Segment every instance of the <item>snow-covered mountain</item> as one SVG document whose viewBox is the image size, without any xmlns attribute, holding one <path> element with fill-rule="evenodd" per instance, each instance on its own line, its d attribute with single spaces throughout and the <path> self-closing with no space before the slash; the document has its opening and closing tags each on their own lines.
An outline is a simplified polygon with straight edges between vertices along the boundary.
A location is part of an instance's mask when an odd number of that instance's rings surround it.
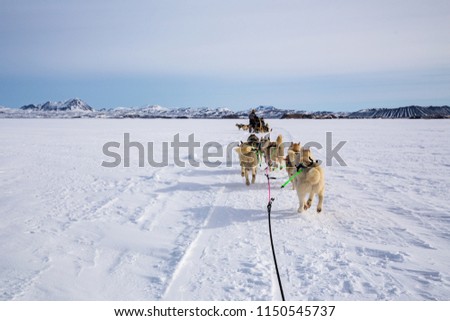
<svg viewBox="0 0 450 321">
<path fill-rule="evenodd" d="M 21 107 L 20 110 L 35 111 L 77 111 L 92 112 L 94 109 L 82 100 L 78 98 L 74 98 L 68 100 L 64 102 L 54 102 L 48 101 L 43 104 L 36 105 L 32 104 L 26 105 Z"/>
<path fill-rule="evenodd" d="M 71 118 L 76 117 L 99 118 L 182 118 L 205 119 L 223 119 L 242 118 L 247 119 L 250 112 L 253 108 L 246 110 L 237 112 L 225 107 L 214 108 L 208 107 L 194 107 L 172 108 L 163 107 L 158 105 L 152 105 L 141 107 L 119 107 L 108 109 L 95 110 L 85 102 L 80 99 L 76 98 L 61 102 L 47 102 L 43 104 L 31 104 L 23 106 L 19 109 L 5 107 L 4 111 L 0 113 L 0 117 L 19 118 Z M 284 115 L 299 112 L 294 110 L 281 109 L 271 106 L 260 106 L 255 109 L 258 116 L 267 119 L 281 119 Z"/>
<path fill-rule="evenodd" d="M 356 112 L 351 113 L 347 116 L 350 118 L 386 118 L 390 119 L 399 118 L 445 118 L 450 116 L 450 107 L 448 106 L 435 107 L 433 106 L 428 107 L 414 106 L 406 106 L 408 107 L 393 108 L 389 109 L 385 108 L 364 109 Z"/>
<path fill-rule="evenodd" d="M 255 109 L 257 116 L 267 119 L 319 119 L 350 118 L 354 119 L 363 118 L 450 118 L 450 106 L 445 106 L 429 107 L 413 106 L 394 108 L 382 108 L 364 109 L 354 112 L 340 112 L 320 111 L 312 112 L 289 109 L 282 109 L 271 106 L 261 106 L 240 111 L 233 111 L 228 108 L 194 107 L 172 108 L 163 107 L 158 105 L 150 105 L 142 107 L 120 107 L 108 109 L 95 110 L 85 102 L 77 97 L 63 102 L 47 102 L 43 104 L 31 104 L 23 106 L 19 109 L 3 107 L 0 107 L 0 118 L 7 118 L 119 118 L 180 118 L 203 119 L 247 119 L 251 110 Z"/>
<path fill-rule="evenodd" d="M 299 111 L 283 109 L 280 109 L 273 106 L 260 106 L 256 108 L 253 108 L 258 116 L 267 119 L 282 119 L 285 114 L 289 114 L 294 113 Z M 237 113 L 240 117 L 241 118 L 247 118 L 249 114 L 252 109 L 247 110 L 238 112 Z"/>
<path fill-rule="evenodd" d="M 236 113 L 227 108 L 210 108 L 206 107 L 196 108 L 167 108 L 156 105 L 152 106 L 137 108 L 132 108 L 120 107 L 105 111 L 104 113 L 105 117 L 112 116 L 115 118 L 207 118 L 217 119 L 226 118 L 234 118 L 235 114 Z"/>
<path fill-rule="evenodd" d="M 110 118 L 181 118 L 204 119 L 211 119 L 248 118 L 248 115 L 252 109 L 241 111 L 233 111 L 228 108 L 222 107 L 218 108 L 204 107 L 198 107 L 168 108 L 155 105 L 152 106 L 140 107 L 135 108 L 131 107 L 119 107 L 107 110 L 98 111 L 99 117 Z M 296 111 L 292 110 L 279 109 L 272 106 L 260 106 L 255 108 L 257 116 L 269 119 L 280 119 L 287 113 L 292 113 Z"/>
<path fill-rule="evenodd" d="M 314 112 L 296 111 L 291 113 L 286 113 L 280 118 L 285 119 L 328 119 L 343 118 L 347 118 L 348 113 L 342 112 L 319 111 Z"/>
</svg>

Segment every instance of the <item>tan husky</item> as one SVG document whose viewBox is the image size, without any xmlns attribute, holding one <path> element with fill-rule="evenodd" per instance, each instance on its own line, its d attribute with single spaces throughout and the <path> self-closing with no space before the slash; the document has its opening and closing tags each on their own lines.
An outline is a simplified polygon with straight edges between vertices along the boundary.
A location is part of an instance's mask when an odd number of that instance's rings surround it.
<svg viewBox="0 0 450 321">
<path fill-rule="evenodd" d="M 236 124 L 236 125 L 240 131 L 241 129 L 245 131 L 248 131 L 249 127 L 249 125 L 243 124 Z"/>
<path fill-rule="evenodd" d="M 261 151 L 263 152 L 266 164 L 272 169 L 283 166 L 284 160 L 285 162 L 284 155 L 284 150 L 283 139 L 282 135 L 278 135 L 275 142 L 271 142 L 269 136 L 264 137 L 261 141 Z"/>
<path fill-rule="evenodd" d="M 255 183 L 257 166 L 258 164 L 258 158 L 255 149 L 247 143 L 240 143 L 242 144 L 234 149 L 238 153 L 240 162 L 241 170 L 241 176 L 246 178 L 246 185 L 250 185 L 249 176 L 249 171 L 253 172 L 252 173 L 252 179 L 251 184 Z"/>
<path fill-rule="evenodd" d="M 295 174 L 297 170 L 296 166 L 300 163 L 301 153 L 301 146 L 300 142 L 296 143 L 291 143 L 291 144 L 288 150 L 288 154 L 286 158 L 285 157 L 286 168 L 289 178 L 291 177 Z M 291 182 L 292 186 L 292 188 L 294 191 L 295 187 L 294 181 Z"/>
<path fill-rule="evenodd" d="M 318 194 L 319 202 L 318 200 L 317 211 L 319 214 L 322 210 L 324 195 L 325 180 L 324 179 L 324 172 L 318 163 L 313 161 L 311 157 L 310 149 L 302 148 L 301 162 L 298 167 L 302 169 L 301 173 L 295 177 L 294 182 L 298 197 L 299 203 L 298 213 L 300 213 L 310 208 L 315 195 Z M 309 194 L 308 199 L 305 204 L 305 197 Z"/>
</svg>

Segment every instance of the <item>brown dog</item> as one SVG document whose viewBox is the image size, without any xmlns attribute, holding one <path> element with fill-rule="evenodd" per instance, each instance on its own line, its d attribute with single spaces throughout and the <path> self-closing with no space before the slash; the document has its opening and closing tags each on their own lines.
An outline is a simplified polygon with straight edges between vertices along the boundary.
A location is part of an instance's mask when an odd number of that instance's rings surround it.
<svg viewBox="0 0 450 321">
<path fill-rule="evenodd" d="M 290 179 L 296 172 L 297 171 L 296 166 L 300 163 L 301 153 L 301 146 L 300 142 L 296 143 L 291 143 L 291 144 L 288 150 L 288 154 L 286 158 L 285 157 L 286 166 L 286 170 Z M 294 191 L 295 187 L 294 181 L 291 182 L 292 186 L 292 188 Z"/>
<path fill-rule="evenodd" d="M 283 166 L 284 160 L 285 162 L 284 155 L 284 151 L 283 140 L 282 135 L 278 135 L 275 142 L 271 142 L 268 135 L 261 140 L 261 150 L 264 155 L 264 158 L 267 165 L 271 169 Z"/>
<path fill-rule="evenodd" d="M 250 145 L 246 143 L 240 143 L 242 144 L 234 149 L 238 153 L 240 162 L 241 170 L 241 176 L 246 178 L 246 185 L 250 185 L 249 176 L 249 172 L 252 171 L 252 179 L 251 184 L 255 183 L 256 175 L 256 171 L 258 163 L 258 158 L 255 149 Z"/>
<path fill-rule="evenodd" d="M 248 131 L 249 127 L 249 125 L 243 124 L 236 124 L 236 125 L 240 131 L 241 129 L 245 131 Z"/>
</svg>

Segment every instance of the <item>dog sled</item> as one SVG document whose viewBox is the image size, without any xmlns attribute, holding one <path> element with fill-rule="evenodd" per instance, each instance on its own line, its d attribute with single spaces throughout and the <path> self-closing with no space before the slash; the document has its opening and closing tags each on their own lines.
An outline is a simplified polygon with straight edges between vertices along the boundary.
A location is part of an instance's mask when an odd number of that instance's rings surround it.
<svg viewBox="0 0 450 321">
<path fill-rule="evenodd" d="M 247 131 L 250 133 L 267 133 L 271 130 L 270 129 L 267 123 L 266 124 L 263 118 L 261 118 L 257 117 L 254 121 L 247 125 L 248 124 L 238 124 L 237 122 L 236 127 L 240 130 Z"/>
<path fill-rule="evenodd" d="M 266 124 L 263 118 L 256 115 L 256 110 L 254 109 L 250 112 L 249 117 L 249 132 L 252 133 L 265 133 L 270 131 L 268 124 Z"/>
<path fill-rule="evenodd" d="M 249 132 L 252 133 L 268 133 L 270 130 L 269 126 L 264 120 L 262 117 L 260 118 L 256 116 L 253 122 L 250 122 L 249 127 Z"/>
</svg>

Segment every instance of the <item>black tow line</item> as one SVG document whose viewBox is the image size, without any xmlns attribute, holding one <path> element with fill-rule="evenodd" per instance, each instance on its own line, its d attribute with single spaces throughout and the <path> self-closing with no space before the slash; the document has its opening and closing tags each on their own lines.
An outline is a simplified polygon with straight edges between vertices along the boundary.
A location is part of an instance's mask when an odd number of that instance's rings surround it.
<svg viewBox="0 0 450 321">
<path fill-rule="evenodd" d="M 267 177 L 269 198 L 267 206 L 268 218 L 269 232 L 272 251 L 274 262 L 276 272 L 279 286 L 282 299 L 282 301 L 285 301 L 285 298 L 283 289 L 280 275 L 277 262 L 274 246 L 272 234 L 271 223 L 271 213 L 272 203 L 275 199 L 271 197 L 270 188 L 270 179 L 274 179 L 274 177 L 270 177 L 268 173 L 268 168 L 267 166 L 265 176 Z"/>
</svg>

